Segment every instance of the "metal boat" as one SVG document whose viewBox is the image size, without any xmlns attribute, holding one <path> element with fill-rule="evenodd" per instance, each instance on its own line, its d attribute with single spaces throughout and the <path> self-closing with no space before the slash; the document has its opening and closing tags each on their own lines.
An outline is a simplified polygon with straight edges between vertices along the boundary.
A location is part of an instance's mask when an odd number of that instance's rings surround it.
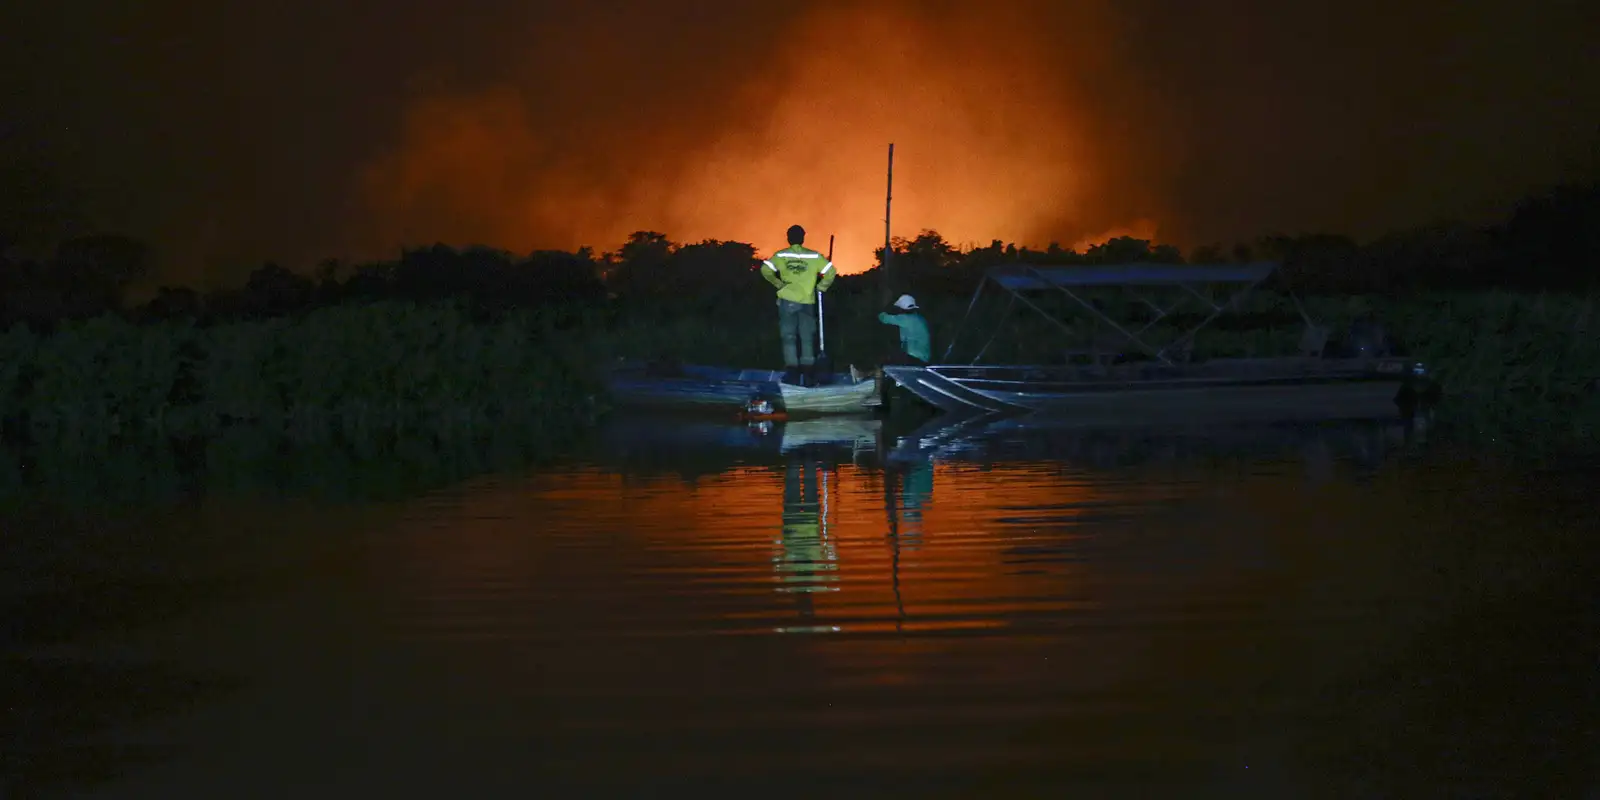
<svg viewBox="0 0 1600 800">
<path fill-rule="evenodd" d="M 1328 355 L 1328 331 L 1300 310 L 1306 324 L 1298 353 L 1281 357 L 1194 359 L 1193 337 L 1278 269 L 1275 262 L 1243 264 L 1195 265 L 1142 263 L 1067 267 L 1018 264 L 990 269 L 974 294 L 972 305 L 991 283 L 1080 339 L 1086 328 L 1065 323 L 1029 299 L 1028 291 L 1060 291 L 1086 313 L 1094 332 L 1092 348 L 1066 351 L 1068 358 L 1091 362 L 1049 365 L 943 364 L 884 366 L 884 374 L 922 401 L 948 412 L 1033 412 L 1068 415 L 1085 422 L 1145 424 L 1200 419 L 1222 422 L 1367 419 L 1408 413 L 1408 406 L 1436 392 L 1423 363 L 1380 347 Z M 1139 291 L 1152 288 L 1177 289 L 1209 306 L 1210 313 L 1201 322 L 1168 341 L 1152 341 L 1150 330 L 1172 314 L 1181 301 L 1161 305 Z M 1138 329 L 1114 321 L 1084 295 L 1091 288 L 1119 288 L 1154 310 L 1153 317 Z M 1220 303 L 1198 290 L 1201 285 L 1233 286 L 1232 295 Z"/>
</svg>

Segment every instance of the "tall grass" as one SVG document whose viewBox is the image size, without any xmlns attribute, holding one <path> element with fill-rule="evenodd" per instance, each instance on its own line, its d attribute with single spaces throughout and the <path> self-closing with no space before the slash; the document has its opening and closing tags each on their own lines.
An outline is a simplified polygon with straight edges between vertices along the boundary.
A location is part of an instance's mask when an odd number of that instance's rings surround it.
<svg viewBox="0 0 1600 800">
<path fill-rule="evenodd" d="M 488 430 L 506 424 L 539 424 L 558 430 L 585 422 L 597 413 L 600 388 L 572 357 L 565 334 L 534 313 L 511 314 L 489 322 L 474 321 L 455 305 L 378 304 L 318 309 L 301 317 L 237 323 L 202 329 L 185 322 L 137 326 L 109 316 L 64 326 L 50 336 L 38 336 L 19 326 L 0 337 L 0 411 L 38 436 L 96 439 L 142 431 L 182 436 L 211 434 L 241 422 L 312 439 L 335 432 Z"/>
</svg>

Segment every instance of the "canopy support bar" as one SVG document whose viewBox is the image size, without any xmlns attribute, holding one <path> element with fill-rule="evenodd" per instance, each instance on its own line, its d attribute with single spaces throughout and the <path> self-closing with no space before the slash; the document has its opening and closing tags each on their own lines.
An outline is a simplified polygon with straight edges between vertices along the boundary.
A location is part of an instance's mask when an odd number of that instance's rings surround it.
<svg viewBox="0 0 1600 800">
<path fill-rule="evenodd" d="M 1185 265 L 1141 262 L 1117 265 L 1060 266 L 1013 263 L 990 269 L 975 291 L 968 308 L 942 357 L 948 361 L 962 332 L 966 329 L 987 281 L 993 281 L 1010 295 L 1004 315 L 1018 299 L 1072 337 L 1081 333 L 1025 296 L 1023 291 L 1053 287 L 1090 314 L 1097 324 L 1107 325 L 1126 341 L 1165 365 L 1174 364 L 1169 354 L 1191 346 L 1198 333 L 1232 308 L 1277 270 L 1277 263 Z M 1188 299 L 1181 296 L 1167 303 L 1159 303 L 1139 291 L 1141 287 L 1163 286 L 1178 289 L 1200 301 L 1210 312 L 1199 324 L 1159 347 L 1144 339 L 1155 326 L 1171 317 Z M 1128 296 L 1152 310 L 1155 316 L 1133 331 L 1118 322 L 1072 288 L 1121 287 Z M 1243 287 L 1221 303 L 1196 288 L 1196 284 L 1230 284 Z M 997 329 L 969 363 L 975 364 L 989 348 L 998 334 Z M 1295 296 L 1296 307 L 1309 322 L 1309 318 Z"/>
<path fill-rule="evenodd" d="M 1058 284 L 1052 284 L 1070 298 L 1086 309 L 1098 319 L 1116 330 L 1129 340 L 1164 363 L 1171 363 L 1164 355 L 1164 349 L 1158 349 L 1145 342 L 1136 334 L 1129 332 L 1090 303 L 1084 300 L 1065 287 Z M 1042 274 L 1035 268 L 1027 265 L 1026 269 L 1036 275 L 1042 280 L 1046 280 Z"/>
</svg>

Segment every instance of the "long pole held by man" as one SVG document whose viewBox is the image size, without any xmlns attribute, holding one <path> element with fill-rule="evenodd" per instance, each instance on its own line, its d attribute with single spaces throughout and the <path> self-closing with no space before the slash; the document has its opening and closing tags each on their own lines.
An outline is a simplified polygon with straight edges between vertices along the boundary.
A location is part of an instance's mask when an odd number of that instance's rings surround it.
<svg viewBox="0 0 1600 800">
<path fill-rule="evenodd" d="M 820 287 L 816 292 L 817 304 L 817 319 L 818 351 L 815 363 L 815 368 L 817 375 L 824 376 L 832 373 L 832 363 L 827 351 L 825 333 L 825 322 L 823 296 L 823 291 Z M 829 248 L 827 254 L 827 263 L 831 267 L 833 259 L 834 236 L 830 234 Z"/>
</svg>

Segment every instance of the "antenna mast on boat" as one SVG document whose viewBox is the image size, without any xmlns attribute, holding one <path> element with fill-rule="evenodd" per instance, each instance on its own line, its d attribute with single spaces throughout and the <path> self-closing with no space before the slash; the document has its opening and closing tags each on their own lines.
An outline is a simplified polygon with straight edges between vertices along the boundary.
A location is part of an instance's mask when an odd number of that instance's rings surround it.
<svg viewBox="0 0 1600 800">
<path fill-rule="evenodd" d="M 885 216 L 885 245 L 883 253 L 882 266 L 883 272 L 880 282 L 880 292 L 883 304 L 887 304 L 892 297 L 891 276 L 891 263 L 893 255 L 891 227 L 892 182 L 894 153 L 894 144 L 890 142 L 888 150 L 888 173 L 886 193 Z"/>
</svg>

